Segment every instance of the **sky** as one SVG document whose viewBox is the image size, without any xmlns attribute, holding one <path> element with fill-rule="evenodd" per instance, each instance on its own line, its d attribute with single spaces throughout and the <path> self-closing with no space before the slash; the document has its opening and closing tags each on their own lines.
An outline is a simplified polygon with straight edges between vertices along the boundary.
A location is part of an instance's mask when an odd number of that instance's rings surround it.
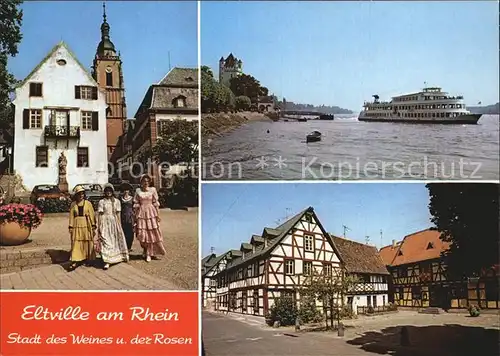
<svg viewBox="0 0 500 356">
<path fill-rule="evenodd" d="M 377 1 L 280 2 L 215 2 L 209 1 L 201 3 L 201 62 L 218 72 L 218 63 L 221 56 L 227 57 L 231 52 L 243 62 L 243 71 L 254 76 L 273 93 L 280 98 L 284 97 L 289 101 L 319 105 L 335 105 L 355 111 L 360 111 L 365 100 L 371 100 L 372 95 L 377 94 L 384 100 L 390 100 L 391 96 L 420 91 L 426 81 L 428 86 L 438 86 L 453 95 L 464 95 L 466 104 L 475 106 L 480 100 L 484 106 L 497 103 L 499 96 L 499 34 L 498 1 L 469 1 L 400 1 L 381 2 Z"/>
<path fill-rule="evenodd" d="M 198 67 L 197 18 L 197 5 L 195 1 L 164 2 L 108 1 L 106 5 L 107 21 L 110 25 L 110 37 L 116 48 L 121 54 L 128 112 L 129 118 L 134 116 L 149 86 L 160 81 L 169 70 L 169 50 L 171 67 Z M 18 48 L 19 52 L 16 57 L 9 59 L 8 67 L 18 80 L 24 79 L 60 40 L 64 40 L 80 61 L 89 71 L 101 38 L 100 28 L 102 21 L 102 1 L 55 1 L 47 2 L 29 1 L 20 6 L 24 12 L 22 28 L 23 38 Z"/>
<path fill-rule="evenodd" d="M 346 233 L 347 238 L 365 244 L 365 237 L 370 236 L 369 243 L 379 248 L 391 244 L 393 239 L 399 242 L 406 235 L 431 227 L 430 216 L 428 208 L 429 195 L 424 183 L 407 183 L 403 184 L 393 183 L 317 183 L 303 184 L 278 183 L 238 184 L 224 183 L 220 184 L 213 183 L 202 185 L 202 252 L 204 257 L 210 253 L 212 246 L 218 255 L 232 249 L 239 249 L 242 242 L 249 242 L 253 234 L 260 235 L 265 227 L 275 227 L 311 205 L 325 229 L 337 236 L 343 236 L 343 224 L 350 229 Z M 382 229 L 382 239 L 379 233 Z"/>
</svg>

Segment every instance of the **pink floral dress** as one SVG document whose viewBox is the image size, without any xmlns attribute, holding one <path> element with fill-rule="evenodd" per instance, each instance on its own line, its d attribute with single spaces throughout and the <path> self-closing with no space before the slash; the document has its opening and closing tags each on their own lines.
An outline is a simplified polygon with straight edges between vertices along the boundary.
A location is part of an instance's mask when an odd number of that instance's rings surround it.
<svg viewBox="0 0 500 356">
<path fill-rule="evenodd" d="M 166 252 L 163 243 L 163 237 L 157 219 L 158 215 L 159 203 L 157 191 L 154 187 L 149 187 L 145 192 L 140 188 L 137 189 L 134 196 L 134 205 L 136 228 L 136 237 L 148 256 L 165 255 Z"/>
</svg>

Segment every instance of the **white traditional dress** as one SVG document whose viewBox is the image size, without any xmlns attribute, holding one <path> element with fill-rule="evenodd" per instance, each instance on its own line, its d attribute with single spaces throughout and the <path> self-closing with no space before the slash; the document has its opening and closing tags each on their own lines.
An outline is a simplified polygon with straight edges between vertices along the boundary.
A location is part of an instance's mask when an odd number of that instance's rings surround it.
<svg viewBox="0 0 500 356">
<path fill-rule="evenodd" d="M 109 199 L 105 198 L 100 200 L 98 205 L 99 221 L 98 229 L 99 233 L 99 238 L 100 252 L 103 262 L 107 264 L 113 264 L 125 261 L 129 261 L 129 256 L 125 236 L 118 219 L 121 211 L 121 205 L 119 199 Z"/>
<path fill-rule="evenodd" d="M 159 203 L 157 191 L 154 187 L 148 187 L 145 192 L 141 188 L 137 188 L 134 198 L 134 204 L 136 228 L 136 236 L 145 252 L 147 256 L 164 255 L 166 252 L 163 243 L 163 237 L 157 219 L 158 215 Z"/>
</svg>

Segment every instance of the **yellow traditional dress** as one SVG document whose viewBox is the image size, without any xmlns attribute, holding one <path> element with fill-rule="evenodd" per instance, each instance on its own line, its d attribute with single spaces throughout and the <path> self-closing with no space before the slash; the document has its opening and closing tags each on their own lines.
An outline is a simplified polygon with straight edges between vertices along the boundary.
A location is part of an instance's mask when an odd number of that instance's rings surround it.
<svg viewBox="0 0 500 356">
<path fill-rule="evenodd" d="M 95 259 L 94 238 L 94 230 L 96 226 L 95 213 L 92 205 L 88 200 L 84 200 L 79 203 L 73 202 L 70 208 L 69 222 L 69 226 L 71 228 L 71 255 L 70 260 L 73 262 L 77 262 Z"/>
</svg>

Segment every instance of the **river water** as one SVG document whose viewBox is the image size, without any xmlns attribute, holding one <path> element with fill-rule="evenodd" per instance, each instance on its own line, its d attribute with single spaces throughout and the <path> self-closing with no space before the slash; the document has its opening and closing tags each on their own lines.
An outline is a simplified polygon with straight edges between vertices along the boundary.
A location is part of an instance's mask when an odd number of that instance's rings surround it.
<svg viewBox="0 0 500 356">
<path fill-rule="evenodd" d="M 499 115 L 484 115 L 477 125 L 437 125 L 357 122 L 356 117 L 335 117 L 334 121 L 311 120 L 307 122 L 250 122 L 221 137 L 215 138 L 202 145 L 202 175 L 205 180 L 479 180 L 499 180 Z M 315 130 L 322 132 L 322 141 L 313 143 L 305 143 L 305 135 Z"/>
</svg>

